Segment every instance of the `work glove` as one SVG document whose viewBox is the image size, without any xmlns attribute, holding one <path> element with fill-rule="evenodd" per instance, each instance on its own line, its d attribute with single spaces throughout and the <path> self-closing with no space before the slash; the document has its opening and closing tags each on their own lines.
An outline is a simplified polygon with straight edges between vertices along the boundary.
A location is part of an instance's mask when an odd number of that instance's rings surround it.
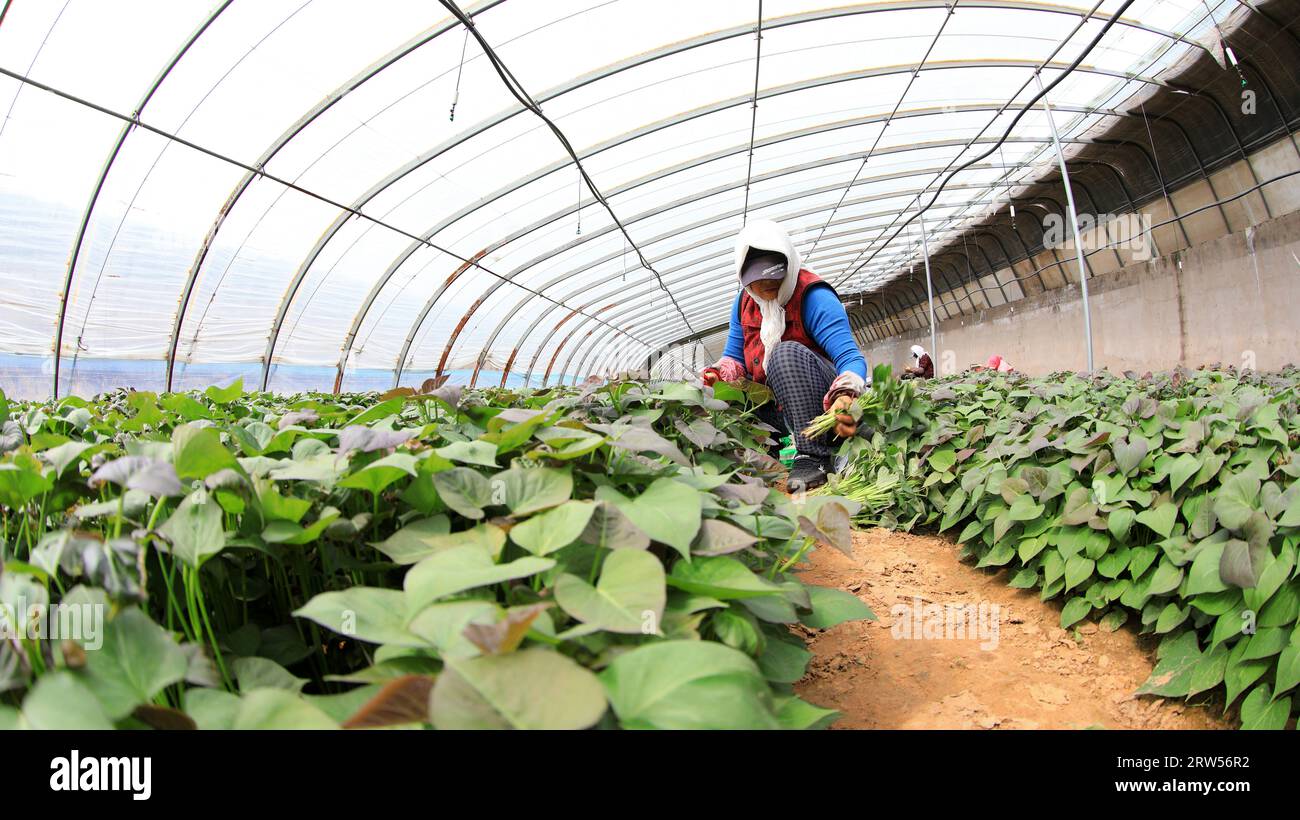
<svg viewBox="0 0 1300 820">
<path fill-rule="evenodd" d="M 850 412 L 852 404 L 865 388 L 865 381 L 855 373 L 846 371 L 838 376 L 831 384 L 823 399 L 823 409 L 827 412 L 835 412 L 836 418 L 835 435 L 845 439 L 854 436 L 857 430 L 857 421 Z"/>
<path fill-rule="evenodd" d="M 701 374 L 701 378 L 704 384 L 711 386 L 718 381 L 734 381 L 744 378 L 745 372 L 743 364 L 736 360 L 728 357 L 724 357 L 715 364 L 704 369 Z"/>
</svg>

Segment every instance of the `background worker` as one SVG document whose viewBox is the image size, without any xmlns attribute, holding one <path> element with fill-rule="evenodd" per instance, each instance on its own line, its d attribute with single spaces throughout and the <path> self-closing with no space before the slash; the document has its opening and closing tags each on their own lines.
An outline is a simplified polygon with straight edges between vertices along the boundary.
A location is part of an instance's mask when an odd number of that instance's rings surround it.
<svg viewBox="0 0 1300 820">
<path fill-rule="evenodd" d="M 928 353 L 919 345 L 912 345 L 911 350 L 911 356 L 915 363 L 905 368 L 902 378 L 934 378 L 934 368 L 932 360 Z"/>
<path fill-rule="evenodd" d="M 1002 372 L 1013 372 L 1013 367 L 999 355 L 994 354 L 990 357 L 986 364 L 986 369 Z"/>
<path fill-rule="evenodd" d="M 825 484 L 833 453 L 829 435 L 812 441 L 800 433 L 817 415 L 833 410 L 839 413 L 833 434 L 846 438 L 856 434 L 856 422 L 845 412 L 865 388 L 867 364 L 853 337 L 847 314 L 834 289 L 812 272 L 802 269 L 800 255 L 788 235 L 773 221 L 757 220 L 749 222 L 737 238 L 735 254 L 736 272 L 741 288 L 733 307 L 727 344 L 722 358 L 701 374 L 706 385 L 745 377 L 770 386 L 776 401 L 760 408 L 758 414 L 767 424 L 792 435 L 797 451 L 786 485 L 796 492 Z"/>
</svg>

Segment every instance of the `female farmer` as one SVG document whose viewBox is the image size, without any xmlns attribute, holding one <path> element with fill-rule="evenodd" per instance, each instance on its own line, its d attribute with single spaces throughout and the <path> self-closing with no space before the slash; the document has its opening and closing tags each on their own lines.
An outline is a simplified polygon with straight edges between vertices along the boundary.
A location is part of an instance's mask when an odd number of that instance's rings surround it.
<svg viewBox="0 0 1300 820">
<path fill-rule="evenodd" d="M 934 369 L 932 360 L 928 353 L 919 345 L 913 345 L 910 349 L 912 358 L 916 360 L 916 365 L 906 367 L 902 378 L 934 378 Z"/>
<path fill-rule="evenodd" d="M 839 413 L 834 434 L 845 438 L 856 434 L 856 422 L 845 411 L 865 387 L 866 363 L 852 335 L 845 310 L 832 286 L 800 266 L 800 255 L 788 235 L 774 221 L 750 221 L 738 236 L 735 253 L 736 269 L 741 289 L 734 303 L 724 356 L 701 375 L 704 382 L 711 385 L 719 380 L 730 381 L 745 377 L 770 386 L 776 401 L 759 409 L 761 419 L 794 437 L 797 453 L 786 485 L 793 491 L 807 490 L 825 483 L 832 453 L 829 441 L 807 439 L 801 432 L 815 416 L 833 409 Z"/>
</svg>

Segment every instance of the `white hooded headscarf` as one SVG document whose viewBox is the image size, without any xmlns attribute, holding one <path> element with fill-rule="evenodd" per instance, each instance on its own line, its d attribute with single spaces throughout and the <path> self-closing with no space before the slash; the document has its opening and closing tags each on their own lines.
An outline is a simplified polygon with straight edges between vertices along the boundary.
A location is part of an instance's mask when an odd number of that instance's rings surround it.
<svg viewBox="0 0 1300 820">
<path fill-rule="evenodd" d="M 748 288 L 744 288 L 758 306 L 762 318 L 760 338 L 764 348 L 764 365 L 765 369 L 772 351 L 781 340 L 785 331 L 785 307 L 791 298 L 797 284 L 801 263 L 800 254 L 787 233 L 772 220 L 751 220 L 742 230 L 737 239 L 735 254 L 736 273 L 738 281 L 743 272 L 745 262 L 751 251 L 763 251 L 780 253 L 787 258 L 786 273 L 776 300 L 771 301 L 758 297 Z"/>
</svg>

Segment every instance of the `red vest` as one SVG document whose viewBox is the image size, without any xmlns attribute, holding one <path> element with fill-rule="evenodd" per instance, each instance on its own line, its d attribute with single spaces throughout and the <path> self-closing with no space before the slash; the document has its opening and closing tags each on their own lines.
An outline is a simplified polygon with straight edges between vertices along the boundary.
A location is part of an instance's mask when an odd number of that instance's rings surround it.
<svg viewBox="0 0 1300 820">
<path fill-rule="evenodd" d="M 741 297 L 740 316 L 743 334 L 744 364 L 752 380 L 765 384 L 766 373 L 764 367 L 765 352 L 760 335 L 762 319 L 758 303 L 744 290 Z M 806 270 L 801 270 L 793 294 L 785 306 L 785 329 L 781 341 L 794 341 L 804 345 L 824 358 L 829 358 L 820 346 L 815 343 L 804 327 L 802 317 L 802 302 L 807 289 L 816 284 L 827 284 L 816 275 Z"/>
</svg>

